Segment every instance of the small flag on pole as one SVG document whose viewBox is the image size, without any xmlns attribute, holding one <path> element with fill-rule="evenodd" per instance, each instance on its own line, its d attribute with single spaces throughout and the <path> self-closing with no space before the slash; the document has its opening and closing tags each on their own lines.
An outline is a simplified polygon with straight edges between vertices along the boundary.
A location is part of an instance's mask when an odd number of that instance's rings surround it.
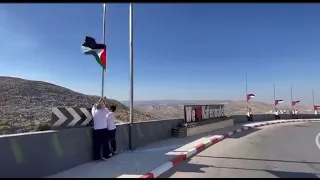
<svg viewBox="0 0 320 180">
<path fill-rule="evenodd" d="M 292 106 L 294 106 L 299 103 L 301 102 L 299 101 L 292 101 Z"/>
<path fill-rule="evenodd" d="M 314 105 L 314 109 L 315 111 L 319 109 L 320 109 L 320 106 L 316 105 Z"/>
<path fill-rule="evenodd" d="M 97 44 L 94 38 L 86 36 L 85 41 L 82 46 L 83 53 L 87 55 L 93 55 L 96 60 L 105 71 L 106 68 L 106 52 L 107 54 L 106 45 L 104 44 Z"/>
<path fill-rule="evenodd" d="M 254 98 L 256 96 L 253 94 L 247 94 L 247 101 L 249 101 L 249 100 Z"/>
<path fill-rule="evenodd" d="M 283 103 L 283 100 L 275 100 L 275 106 L 281 103 Z"/>
</svg>

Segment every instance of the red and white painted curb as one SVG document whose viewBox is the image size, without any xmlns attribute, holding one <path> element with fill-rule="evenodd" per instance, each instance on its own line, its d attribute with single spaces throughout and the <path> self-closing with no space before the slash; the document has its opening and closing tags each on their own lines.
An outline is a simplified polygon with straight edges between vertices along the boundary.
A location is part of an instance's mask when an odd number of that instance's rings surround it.
<svg viewBox="0 0 320 180">
<path fill-rule="evenodd" d="M 287 123 L 294 122 L 315 121 L 320 121 L 316 119 L 296 119 L 294 120 L 277 120 L 273 121 L 261 122 L 253 123 L 244 125 L 242 128 L 234 130 L 235 131 L 225 133 L 222 135 L 215 135 L 208 138 L 208 140 L 203 143 L 201 143 L 187 151 L 179 155 L 155 169 L 139 177 L 142 178 L 156 178 L 165 172 L 181 163 L 181 162 L 202 151 L 210 146 L 219 142 L 226 138 L 230 137 L 234 134 L 254 128 L 273 124 Z"/>
</svg>

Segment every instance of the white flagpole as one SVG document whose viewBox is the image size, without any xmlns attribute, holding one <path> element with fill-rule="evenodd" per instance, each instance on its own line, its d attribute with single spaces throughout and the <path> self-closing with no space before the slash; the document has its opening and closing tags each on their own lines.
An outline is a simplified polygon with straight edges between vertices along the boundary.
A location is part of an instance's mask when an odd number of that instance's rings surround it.
<svg viewBox="0 0 320 180">
<path fill-rule="evenodd" d="M 314 89 L 312 89 L 312 94 L 313 104 L 313 108 L 315 104 L 314 99 Z"/>
<path fill-rule="evenodd" d="M 106 40 L 106 20 L 107 8 L 107 4 L 105 3 L 103 3 L 103 44 L 105 44 Z M 105 71 L 106 70 L 102 69 L 102 83 L 101 94 L 101 98 L 103 98 L 104 94 L 104 75 Z"/>
<path fill-rule="evenodd" d="M 246 75 L 246 94 L 247 108 L 247 112 L 249 107 L 247 106 L 249 106 L 248 103 L 248 96 L 247 83 L 247 72 Z"/>
<path fill-rule="evenodd" d="M 132 149 L 132 139 L 131 130 L 134 118 L 133 113 L 133 108 L 134 90 L 134 76 L 133 52 L 133 3 L 130 3 L 129 10 L 129 42 L 130 60 L 130 129 L 129 127 L 130 131 L 129 136 L 130 137 L 129 142 L 129 147 L 131 151 Z"/>
<path fill-rule="evenodd" d="M 274 102 L 273 103 L 274 105 L 274 109 L 276 109 L 275 100 L 276 102 L 276 92 L 275 81 L 273 84 L 273 92 L 274 90 L 273 95 Z"/>
<path fill-rule="evenodd" d="M 292 83 L 291 85 L 291 112 L 293 109 L 293 103 L 292 105 L 293 101 L 293 92 Z"/>
<path fill-rule="evenodd" d="M 314 114 L 317 115 L 317 111 L 316 113 L 317 110 L 314 109 L 315 104 L 314 97 L 314 89 L 312 89 L 312 96 L 313 104 Z"/>
</svg>

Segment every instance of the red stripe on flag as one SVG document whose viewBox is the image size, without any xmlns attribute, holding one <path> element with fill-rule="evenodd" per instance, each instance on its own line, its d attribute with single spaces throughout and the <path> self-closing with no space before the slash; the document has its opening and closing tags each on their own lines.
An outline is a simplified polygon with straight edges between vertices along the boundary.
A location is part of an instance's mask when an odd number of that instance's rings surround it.
<svg viewBox="0 0 320 180">
<path fill-rule="evenodd" d="M 107 48 L 105 48 L 101 55 L 100 60 L 101 58 L 101 64 L 102 64 L 104 69 L 106 69 L 106 65 L 107 57 L 106 59 L 107 53 Z"/>
</svg>

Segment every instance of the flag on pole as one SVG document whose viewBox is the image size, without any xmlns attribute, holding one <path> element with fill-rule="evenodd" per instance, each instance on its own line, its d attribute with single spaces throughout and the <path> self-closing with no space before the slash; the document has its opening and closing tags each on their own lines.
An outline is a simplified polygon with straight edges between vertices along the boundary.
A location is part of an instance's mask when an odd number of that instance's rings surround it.
<svg viewBox="0 0 320 180">
<path fill-rule="evenodd" d="M 316 105 L 314 105 L 314 109 L 315 111 L 319 109 L 320 109 L 320 106 Z"/>
<path fill-rule="evenodd" d="M 283 103 L 283 100 L 275 100 L 275 106 L 281 103 Z"/>
<path fill-rule="evenodd" d="M 253 94 L 247 94 L 247 101 L 249 101 L 249 100 L 254 98 L 256 96 Z"/>
<path fill-rule="evenodd" d="M 86 36 L 85 41 L 82 46 L 83 53 L 87 55 L 93 55 L 96 60 L 99 64 L 105 71 L 106 68 L 106 52 L 107 54 L 106 45 L 104 44 L 100 44 L 96 43 L 95 39 L 91 37 Z"/>
<path fill-rule="evenodd" d="M 296 104 L 300 103 L 300 99 L 299 101 L 292 101 L 292 106 L 295 106 Z"/>
</svg>

